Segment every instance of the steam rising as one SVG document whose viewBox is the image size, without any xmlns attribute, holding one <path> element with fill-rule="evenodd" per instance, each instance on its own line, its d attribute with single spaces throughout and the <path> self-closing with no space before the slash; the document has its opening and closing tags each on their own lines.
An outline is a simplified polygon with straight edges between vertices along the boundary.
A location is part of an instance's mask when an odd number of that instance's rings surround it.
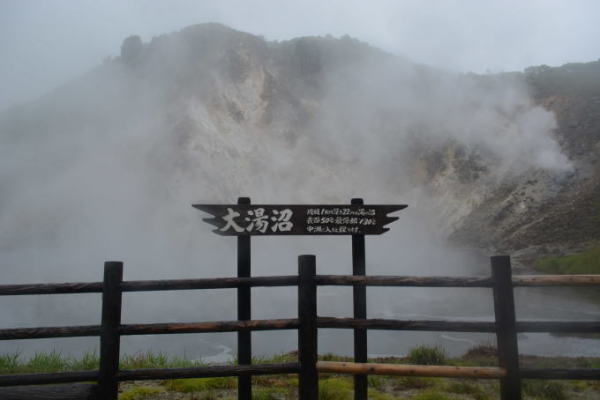
<svg viewBox="0 0 600 400">
<path fill-rule="evenodd" d="M 11 109 L 0 118 L 0 265 L 4 283 L 99 280 L 104 259 L 125 260 L 125 279 L 233 276 L 235 263 L 234 242 L 211 234 L 209 226 L 200 221 L 204 215 L 190 206 L 193 202 L 235 202 L 238 195 L 250 196 L 254 202 L 273 203 L 345 202 L 360 195 L 369 203 L 410 203 L 387 236 L 372 239 L 370 273 L 469 273 L 463 267 L 481 261 L 480 257 L 445 248 L 430 215 L 434 214 L 416 194 L 421 184 L 412 175 L 422 153 L 444 153 L 452 145 L 476 153 L 486 169 L 476 184 L 493 186 L 533 168 L 559 174 L 572 168 L 552 135 L 557 123 L 551 113 L 533 103 L 524 84 L 515 76 L 458 75 L 421 66 L 380 52 L 351 39 L 301 39 L 273 44 L 220 26 L 204 25 L 154 39 L 131 57 L 112 59 L 87 75 L 31 103 Z M 294 274 L 297 253 L 317 253 L 320 272 L 348 273 L 350 247 L 347 239 L 255 239 L 253 274 Z M 175 296 L 160 294 L 126 296 L 126 321 L 204 320 L 234 318 L 234 295 L 210 293 Z M 18 299 L 2 305 L 3 327 L 68 323 L 98 323 L 98 298 L 84 297 L 80 302 L 53 303 L 46 299 Z M 295 300 L 284 292 L 276 292 L 281 300 L 277 305 L 265 295 L 257 294 L 256 305 L 269 304 L 268 316 L 293 316 Z M 333 309 L 344 310 L 348 302 L 333 297 L 324 302 Z M 398 265 L 396 251 L 405 252 L 404 265 Z M 486 315 L 491 305 L 483 303 L 480 315 Z"/>
</svg>

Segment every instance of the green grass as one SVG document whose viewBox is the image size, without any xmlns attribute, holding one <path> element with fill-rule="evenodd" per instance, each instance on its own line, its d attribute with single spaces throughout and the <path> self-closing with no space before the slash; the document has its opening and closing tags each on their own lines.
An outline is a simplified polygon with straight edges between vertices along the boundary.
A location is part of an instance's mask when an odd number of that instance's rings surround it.
<svg viewBox="0 0 600 400">
<path fill-rule="evenodd" d="M 442 365 L 446 363 L 446 355 L 445 350 L 438 346 L 418 346 L 410 351 L 408 355 L 408 359 L 409 363 L 413 364 L 422 365 Z"/>
<path fill-rule="evenodd" d="M 319 400 L 353 400 L 353 385 L 352 381 L 348 378 L 330 378 L 319 381 Z"/>
<path fill-rule="evenodd" d="M 29 370 L 42 370 L 48 372 L 55 372 L 68 370 L 70 366 L 70 362 L 68 358 L 63 357 L 61 353 L 53 350 L 53 351 L 47 353 L 45 352 L 39 352 L 35 353 L 33 357 L 27 362 L 26 367 Z"/>
<path fill-rule="evenodd" d="M 38 373 L 68 371 L 74 371 L 97 370 L 99 367 L 99 356 L 96 350 L 85 353 L 79 357 L 72 357 L 61 353 L 55 350 L 47 352 L 36 352 L 33 356 L 25 361 L 19 352 L 0 354 L 0 374 L 21 373 Z M 120 369 L 161 368 L 169 368 L 188 367 L 202 365 L 200 363 L 182 358 L 169 356 L 161 353 L 146 352 L 122 356 L 120 362 Z"/>
<path fill-rule="evenodd" d="M 252 396 L 253 400 L 279 400 L 284 398 L 285 393 L 280 390 L 271 388 L 259 388 L 253 390 Z"/>
<path fill-rule="evenodd" d="M 168 380 L 163 382 L 163 385 L 169 390 L 184 393 L 198 392 L 219 389 L 233 389 L 237 387 L 237 379 L 232 377 L 219 377 L 215 378 L 200 378 L 182 379 Z"/>
<path fill-rule="evenodd" d="M 475 383 L 464 380 L 452 380 L 445 385 L 445 391 L 451 393 L 468 395 L 476 400 L 486 400 L 490 399 L 481 386 Z"/>
<path fill-rule="evenodd" d="M 452 400 L 452 398 L 444 394 L 437 391 L 429 391 L 421 393 L 420 393 L 416 395 L 416 396 L 411 399 L 415 400 Z"/>
<path fill-rule="evenodd" d="M 566 274 L 600 274 L 600 245 L 596 245 L 580 253 L 559 257 L 550 257 L 538 260 L 535 264 L 536 269 L 547 273 Z"/>
<path fill-rule="evenodd" d="M 120 369 L 132 369 L 155 368 L 182 368 L 202 365 L 200 364 L 202 363 L 193 361 L 183 358 L 170 356 L 160 352 L 156 353 L 148 351 L 150 352 L 136 353 L 132 355 L 125 355 L 121 357 L 120 364 Z"/>
<path fill-rule="evenodd" d="M 156 394 L 163 392 L 164 390 L 155 387 L 145 386 L 138 386 L 125 391 L 119 395 L 119 400 L 140 400 L 145 399 Z"/>
<path fill-rule="evenodd" d="M 78 371 L 91 370 L 95 370 L 99 368 L 99 356 L 96 350 L 92 350 L 94 351 L 84 353 L 79 359 L 70 359 L 69 368 L 70 369 Z"/>
<path fill-rule="evenodd" d="M 0 354 L 0 374 L 5 374 L 14 373 L 19 371 L 20 363 L 20 352 L 14 352 L 12 353 Z"/>
<path fill-rule="evenodd" d="M 376 390 L 369 389 L 368 394 L 368 399 L 373 400 L 399 400 L 400 398 L 395 396 L 389 395 L 390 394 L 380 392 Z"/>
<path fill-rule="evenodd" d="M 566 394 L 566 388 L 564 383 L 558 382 L 539 380 L 522 380 L 522 389 L 525 394 L 541 400 L 567 400 L 568 398 Z"/>
<path fill-rule="evenodd" d="M 436 385 L 435 378 L 420 377 L 406 376 L 401 377 L 394 377 L 394 387 L 399 390 L 422 389 L 429 388 Z"/>
</svg>

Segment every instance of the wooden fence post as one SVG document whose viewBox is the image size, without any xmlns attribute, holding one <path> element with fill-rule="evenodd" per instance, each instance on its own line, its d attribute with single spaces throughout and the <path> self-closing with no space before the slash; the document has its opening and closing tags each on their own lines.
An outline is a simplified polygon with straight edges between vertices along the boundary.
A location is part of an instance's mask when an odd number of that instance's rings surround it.
<svg viewBox="0 0 600 400">
<path fill-rule="evenodd" d="M 352 235 L 352 250 L 353 272 L 353 276 L 364 276 L 366 273 L 365 248 L 365 239 L 364 235 Z M 353 317 L 356 319 L 367 319 L 366 293 L 366 286 L 354 284 L 353 289 Z M 354 362 L 367 363 L 367 330 L 358 328 L 354 330 Z M 367 400 L 368 383 L 366 375 L 354 375 L 354 400 Z M 351 200 L 351 205 L 363 205 L 363 199 L 359 198 L 355 198 Z"/>
<path fill-rule="evenodd" d="M 519 360 L 514 299 L 512 280 L 511 262 L 509 256 L 495 256 L 491 258 L 491 264 L 493 283 L 493 291 L 497 341 L 499 363 L 500 367 L 506 369 L 506 376 L 501 379 L 501 400 L 521 400 L 521 386 L 519 366 Z"/>
<path fill-rule="evenodd" d="M 317 291 L 315 279 L 316 271 L 316 259 L 314 255 L 299 255 L 298 268 L 299 279 L 298 290 L 298 316 L 300 324 L 298 335 L 298 344 L 300 368 L 299 383 L 299 399 L 306 400 L 318 400 L 318 375 L 316 367 L 317 359 L 317 346 L 318 342 L 317 335 Z"/>
<path fill-rule="evenodd" d="M 102 298 L 102 317 L 100 333 L 100 344 L 99 389 L 99 398 L 105 400 L 117 400 L 118 396 L 118 388 L 117 373 L 119 368 L 120 342 L 119 327 L 121 323 L 122 296 L 121 285 L 123 274 L 123 262 L 105 262 Z"/>
<path fill-rule="evenodd" d="M 241 235 L 237 237 L 237 274 L 238 278 L 251 277 L 251 240 L 250 236 Z M 251 320 L 251 287 L 238 287 L 237 292 L 237 308 L 238 320 Z M 250 365 L 252 356 L 251 334 L 250 330 L 245 332 L 238 332 L 237 338 L 238 348 L 238 363 L 241 365 Z M 251 400 L 252 396 L 252 375 L 238 376 L 238 400 Z M 237 204 L 251 204 L 250 198 L 244 197 L 240 197 Z"/>
</svg>

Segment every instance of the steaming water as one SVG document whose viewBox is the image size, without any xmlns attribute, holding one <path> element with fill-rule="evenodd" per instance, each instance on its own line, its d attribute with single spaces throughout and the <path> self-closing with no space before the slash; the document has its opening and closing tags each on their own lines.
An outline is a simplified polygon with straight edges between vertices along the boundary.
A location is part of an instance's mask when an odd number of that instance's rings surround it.
<svg viewBox="0 0 600 400">
<path fill-rule="evenodd" d="M 473 250 L 450 248 L 424 232 L 405 228 L 416 225 L 415 215 L 407 212 L 386 235 L 367 237 L 367 270 L 369 274 L 474 276 L 489 274 L 489 258 Z M 491 288 L 367 288 L 368 316 L 373 318 L 434 319 L 485 321 L 494 320 Z M 125 293 L 123 323 L 225 320 L 235 319 L 235 290 L 138 293 Z M 317 272 L 324 274 L 351 274 L 351 241 L 349 237 L 326 237 L 304 238 L 269 237 L 253 239 L 253 275 L 296 274 L 296 254 L 317 254 Z M 13 308 L 12 320 L 3 319 L 1 327 L 31 326 L 98 323 L 100 312 L 99 295 L 76 295 L 37 296 L 29 301 L 24 296 L 2 298 L 3 309 Z M 122 337 L 122 352 L 128 354 L 150 350 L 212 362 L 224 362 L 235 357 L 236 333 Z M 587 302 L 574 291 L 563 288 L 516 288 L 517 315 L 519 319 L 596 320 L 600 317 L 598 305 Z M 494 335 L 465 333 L 369 331 L 369 352 L 370 356 L 387 355 L 405 355 L 414 345 L 441 345 L 451 355 L 460 355 L 476 344 L 495 344 Z M 600 356 L 600 348 L 598 339 L 553 336 L 549 334 L 519 334 L 519 349 L 522 354 L 578 356 Z M 254 288 L 253 293 L 253 318 L 296 318 L 296 288 Z M 25 358 L 39 351 L 57 350 L 65 354 L 76 354 L 96 348 L 98 339 L 88 338 L 1 341 L 0 352 L 19 350 Z M 352 315 L 352 289 L 344 287 L 321 287 L 318 291 L 318 313 L 322 316 L 348 317 Z M 253 332 L 253 354 L 266 356 L 295 350 L 298 344 L 295 331 Z M 353 353 L 352 332 L 348 330 L 320 329 L 319 334 L 319 352 L 347 355 Z M 206 236 L 206 241 L 222 244 L 211 249 L 199 241 L 200 254 L 209 250 L 222 253 L 221 269 L 210 276 L 233 276 L 235 272 L 235 239 Z M 166 271 L 131 277 L 125 264 L 125 279 L 149 279 L 174 277 Z M 206 277 L 200 257 L 195 275 L 186 277 Z"/>
</svg>

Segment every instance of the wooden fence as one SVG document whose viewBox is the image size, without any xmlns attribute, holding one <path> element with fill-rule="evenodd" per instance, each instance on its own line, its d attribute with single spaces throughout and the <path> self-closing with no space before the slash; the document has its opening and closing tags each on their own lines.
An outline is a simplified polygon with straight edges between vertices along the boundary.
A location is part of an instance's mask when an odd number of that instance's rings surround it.
<svg viewBox="0 0 600 400">
<path fill-rule="evenodd" d="M 93 336 L 100 336 L 100 363 L 99 370 L 47 373 L 0 375 L 0 398 L 7 400 L 28 399 L 92 399 L 115 400 L 118 395 L 118 383 L 122 381 L 237 376 L 249 383 L 252 375 L 298 373 L 299 377 L 299 398 L 305 400 L 318 399 L 318 372 L 350 374 L 363 378 L 370 374 L 491 379 L 500 379 L 502 400 L 521 400 L 521 379 L 600 379 L 600 369 L 543 369 L 519 368 L 517 332 L 600 333 L 600 321 L 516 321 L 513 288 L 524 286 L 583 286 L 600 285 L 600 275 L 530 276 L 511 276 L 510 258 L 506 256 L 491 257 L 491 277 L 417 277 L 397 276 L 317 275 L 315 256 L 299 256 L 298 276 L 284 276 L 142 281 L 122 281 L 123 265 L 119 262 L 105 262 L 103 282 L 77 283 L 1 285 L 0 295 L 29 295 L 85 293 L 102 293 L 101 325 L 0 329 L 0 340 Z M 497 335 L 499 367 L 468 367 L 377 364 L 364 362 L 355 352 L 355 362 L 326 362 L 317 360 L 318 328 L 354 329 L 365 334 L 369 329 L 460 332 L 489 332 Z M 298 330 L 298 362 L 275 364 L 252 364 L 123 370 L 119 369 L 120 337 L 126 335 L 170 334 L 220 332 L 246 332 L 283 329 Z M 486 322 L 470 321 L 372 319 L 317 317 L 317 286 L 341 286 L 363 289 L 370 286 L 493 288 L 495 321 Z M 121 324 L 122 293 L 127 292 L 234 288 L 248 290 L 253 287 L 271 287 L 276 286 L 298 286 L 298 319 L 282 319 L 144 324 Z M 357 378 L 355 399 L 366 399 L 365 380 Z M 240 398 L 251 398 L 248 392 L 240 394 Z M 98 382 L 93 384 L 79 382 Z"/>
</svg>

